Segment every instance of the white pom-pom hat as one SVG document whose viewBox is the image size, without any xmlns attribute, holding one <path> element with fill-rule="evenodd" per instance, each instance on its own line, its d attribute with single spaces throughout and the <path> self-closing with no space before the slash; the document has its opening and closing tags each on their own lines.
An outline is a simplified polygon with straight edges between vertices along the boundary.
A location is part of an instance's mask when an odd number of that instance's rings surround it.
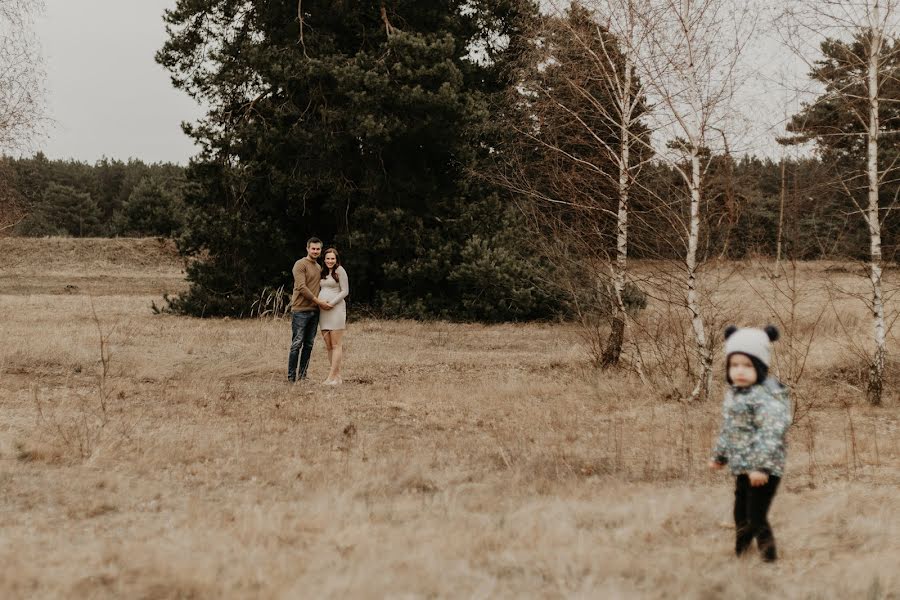
<svg viewBox="0 0 900 600">
<path fill-rule="evenodd" d="M 728 326 L 725 331 L 725 352 L 726 358 L 735 353 L 740 353 L 756 358 L 766 367 L 770 367 L 771 357 L 771 343 L 779 338 L 779 333 L 776 327 L 769 325 L 762 329 L 756 328 L 738 328 L 734 326 Z"/>
</svg>

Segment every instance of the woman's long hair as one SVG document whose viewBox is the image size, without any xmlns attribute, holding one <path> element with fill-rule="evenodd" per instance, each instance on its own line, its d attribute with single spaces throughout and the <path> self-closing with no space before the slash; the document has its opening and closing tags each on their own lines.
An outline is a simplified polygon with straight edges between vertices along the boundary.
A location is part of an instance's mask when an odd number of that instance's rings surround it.
<svg viewBox="0 0 900 600">
<path fill-rule="evenodd" d="M 321 273 L 321 279 L 325 279 L 329 274 L 329 268 L 324 264 L 324 260 L 328 253 L 334 253 L 336 261 L 332 274 L 335 282 L 339 282 L 338 268 L 341 266 L 340 255 L 334 247 L 330 247 L 323 252 L 323 263 Z"/>
</svg>

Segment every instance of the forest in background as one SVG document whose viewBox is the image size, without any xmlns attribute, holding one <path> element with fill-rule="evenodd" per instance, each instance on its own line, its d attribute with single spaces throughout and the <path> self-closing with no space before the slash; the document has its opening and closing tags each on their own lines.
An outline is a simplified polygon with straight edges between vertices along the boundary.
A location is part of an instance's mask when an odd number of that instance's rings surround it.
<svg viewBox="0 0 900 600">
<path fill-rule="evenodd" d="M 29 158 L 4 158 L 0 164 L 8 202 L 15 205 L 18 214 L 10 231 L 14 235 L 34 237 L 48 236 L 95 237 L 177 237 L 184 225 L 183 191 L 187 181 L 184 167 L 173 163 L 149 164 L 134 159 L 126 161 L 104 158 L 92 164 L 82 161 L 49 159 L 41 152 Z"/>
<path fill-rule="evenodd" d="M 708 185 L 704 191 L 703 254 L 706 258 L 738 259 L 775 256 L 782 189 L 784 194 L 783 257 L 796 260 L 841 259 L 864 260 L 868 251 L 868 236 L 864 220 L 852 217 L 856 207 L 830 179 L 831 169 L 821 158 L 789 159 L 784 162 L 784 180 L 780 161 L 755 157 L 733 158 L 718 156 L 711 161 Z M 30 158 L 4 158 L 0 166 L 21 210 L 17 223 L 8 233 L 21 236 L 122 237 L 178 237 L 184 233 L 188 214 L 184 199 L 188 168 L 174 163 L 147 164 L 139 160 L 124 161 L 105 159 L 95 162 L 49 159 L 40 153 Z M 486 279 L 518 270 L 514 263 L 538 256 L 539 237 L 522 238 L 515 235 L 525 218 L 510 198 L 505 205 L 498 201 L 491 209 L 508 212 L 506 220 L 491 218 L 490 210 L 483 214 L 488 238 L 473 239 L 459 269 L 466 271 L 481 261 Z M 636 197 L 633 207 L 635 235 L 630 255 L 636 258 L 678 258 L 681 234 L 655 206 L 653 194 L 646 194 L 646 198 Z M 554 317 L 553 296 L 549 294 L 542 300 L 510 305 L 511 311 L 504 314 L 502 300 L 494 311 L 483 309 L 468 316 L 493 320 Z M 888 214 L 883 234 L 886 260 L 894 262 L 900 230 L 900 213 Z M 661 194 L 677 186 L 677 175 L 662 165 L 655 165 L 654 178 Z M 600 223 L 607 237 L 614 237 L 615 221 L 611 217 Z M 553 265 L 547 261 L 542 279 L 552 278 Z M 491 266 L 478 251 L 479 246 L 489 254 Z M 353 263 L 353 250 L 347 247 L 345 259 Z M 403 235 L 401 231 L 383 231 L 386 236 Z M 270 284 L 274 289 L 287 281 L 275 280 Z M 303 239 L 297 238 L 297 252 L 302 252 Z M 497 263 L 497 258 L 506 258 L 510 264 Z M 438 236 L 434 243 L 444 245 Z"/>
</svg>

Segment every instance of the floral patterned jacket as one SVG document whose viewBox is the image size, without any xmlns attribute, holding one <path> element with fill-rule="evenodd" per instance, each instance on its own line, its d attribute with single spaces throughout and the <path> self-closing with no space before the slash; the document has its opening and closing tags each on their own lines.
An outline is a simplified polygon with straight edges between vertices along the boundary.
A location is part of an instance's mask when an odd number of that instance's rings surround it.
<svg viewBox="0 0 900 600">
<path fill-rule="evenodd" d="M 713 459 L 721 464 L 728 464 L 732 473 L 736 475 L 753 471 L 766 471 L 772 475 L 781 477 L 784 470 L 786 454 L 785 447 L 785 438 L 792 419 L 792 414 L 788 390 L 777 380 L 771 377 L 758 384 L 745 388 L 731 387 L 726 393 L 723 405 L 723 425 L 713 453 Z"/>
</svg>

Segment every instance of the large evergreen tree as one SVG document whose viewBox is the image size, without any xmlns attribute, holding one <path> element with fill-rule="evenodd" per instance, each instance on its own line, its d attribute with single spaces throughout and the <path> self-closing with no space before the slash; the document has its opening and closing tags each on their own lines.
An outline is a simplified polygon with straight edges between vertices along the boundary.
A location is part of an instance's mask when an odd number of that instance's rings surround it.
<svg viewBox="0 0 900 600">
<path fill-rule="evenodd" d="M 185 255 L 208 257 L 189 268 L 190 291 L 176 303 L 182 311 L 209 315 L 242 314 L 264 288 L 290 283 L 289 269 L 312 234 L 340 245 L 353 280 L 353 298 L 401 314 L 473 315 L 463 300 L 468 277 L 454 274 L 473 235 L 490 240 L 506 217 L 493 192 L 466 176 L 490 149 L 488 97 L 504 88 L 504 62 L 520 12 L 535 9 L 530 3 L 513 0 L 369 1 L 306 0 L 299 3 L 267 0 L 181 0 L 167 15 L 169 39 L 157 58 L 172 74 L 173 83 L 210 108 L 204 119 L 185 128 L 202 149 L 189 168 L 188 225 L 179 245 Z M 534 317 L 548 312 L 546 294 L 514 296 L 529 299 L 527 306 L 512 306 L 506 316 Z M 520 285 L 538 287 L 526 277 Z"/>
</svg>

